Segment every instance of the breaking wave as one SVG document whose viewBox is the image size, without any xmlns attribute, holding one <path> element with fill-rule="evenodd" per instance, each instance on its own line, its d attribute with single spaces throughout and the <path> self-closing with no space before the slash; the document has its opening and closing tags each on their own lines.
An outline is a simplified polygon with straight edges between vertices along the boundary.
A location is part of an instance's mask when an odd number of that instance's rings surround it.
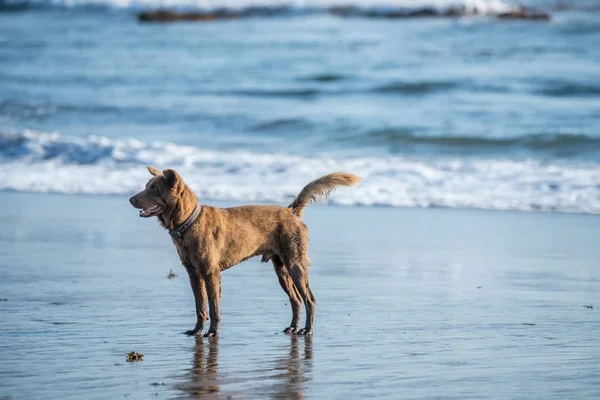
<svg viewBox="0 0 600 400">
<path fill-rule="evenodd" d="M 367 157 L 342 157 L 330 155 L 300 156 L 285 154 L 215 151 L 169 143 L 132 140 L 113 140 L 101 137 L 69 138 L 56 134 L 26 131 L 20 134 L 0 134 L 0 190 L 92 194 L 130 194 L 142 188 L 149 176 L 145 168 L 146 164 L 177 169 L 192 188 L 202 199 L 285 203 L 295 196 L 304 185 L 316 177 L 334 171 L 348 171 L 360 175 L 364 181 L 358 186 L 332 197 L 331 202 L 342 205 L 411 207 L 449 207 L 506 210 L 543 210 L 600 214 L 600 163 L 589 162 L 493 159 L 437 158 L 416 158 L 393 156 Z"/>
</svg>

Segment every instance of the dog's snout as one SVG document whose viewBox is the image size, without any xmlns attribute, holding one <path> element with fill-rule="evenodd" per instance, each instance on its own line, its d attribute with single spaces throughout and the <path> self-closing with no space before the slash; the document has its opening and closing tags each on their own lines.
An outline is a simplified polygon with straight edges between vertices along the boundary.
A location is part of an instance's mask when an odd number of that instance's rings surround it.
<svg viewBox="0 0 600 400">
<path fill-rule="evenodd" d="M 135 206 L 135 195 L 133 198 L 132 196 L 129 200 L 130 204 L 134 206 Z"/>
</svg>

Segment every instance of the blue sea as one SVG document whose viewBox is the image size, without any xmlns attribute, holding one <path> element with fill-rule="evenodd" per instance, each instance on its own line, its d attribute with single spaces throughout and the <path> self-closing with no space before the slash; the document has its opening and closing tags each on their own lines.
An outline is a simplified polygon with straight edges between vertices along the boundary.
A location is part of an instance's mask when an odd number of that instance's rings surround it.
<svg viewBox="0 0 600 400">
<path fill-rule="evenodd" d="M 237 0 L 0 0 L 0 227 L 0 351 L 0 400 L 211 399 L 495 399 L 594 400 L 600 399 L 600 246 L 600 198 L 600 0 Z M 338 170 L 361 175 L 362 183 L 333 194 L 330 201 L 340 207 L 310 207 L 302 218 L 310 230 L 310 284 L 318 302 L 314 336 L 283 335 L 290 321 L 290 304 L 271 267 L 255 258 L 223 273 L 220 336 L 208 339 L 180 334 L 196 324 L 194 301 L 188 278 L 167 232 L 154 221 L 140 219 L 126 198 L 145 186 L 148 165 L 178 170 L 203 203 L 223 207 L 245 203 L 288 203 L 311 179 Z M 160 8 L 210 13 L 229 18 L 198 22 L 143 23 L 137 13 Z M 505 20 L 499 16 L 525 7 L 550 14 L 551 20 Z M 130 351 L 146 354 L 142 362 L 125 362 Z"/>
<path fill-rule="evenodd" d="M 331 200 L 339 205 L 474 208 L 479 209 L 600 213 L 600 6 L 594 1 L 530 1 L 520 5 L 510 0 L 339 1 L 127 0 L 0 0 L 0 190 L 102 195 L 135 193 L 147 179 L 146 164 L 177 169 L 203 201 L 284 202 L 295 196 L 303 185 L 320 175 L 338 170 L 356 173 L 364 179 L 362 185 Z M 276 11 L 229 20 L 159 24 L 138 23 L 137 12 L 162 7 L 201 11 L 270 8 Z M 462 17 L 386 18 L 394 11 L 424 8 L 439 10 L 460 6 L 465 11 Z M 524 5 L 551 13 L 551 21 L 505 21 L 496 16 Z M 341 4 L 368 12 L 345 18 L 326 11 Z"/>
</svg>

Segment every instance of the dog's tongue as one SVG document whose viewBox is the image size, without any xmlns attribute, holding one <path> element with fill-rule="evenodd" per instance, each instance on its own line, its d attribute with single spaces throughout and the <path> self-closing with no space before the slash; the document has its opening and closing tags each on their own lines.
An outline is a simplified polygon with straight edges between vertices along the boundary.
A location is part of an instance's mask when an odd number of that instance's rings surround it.
<svg viewBox="0 0 600 400">
<path fill-rule="evenodd" d="M 157 211 L 159 207 L 158 205 L 154 205 L 140 210 L 139 213 L 140 217 L 146 217 L 152 215 L 152 213 Z"/>
</svg>

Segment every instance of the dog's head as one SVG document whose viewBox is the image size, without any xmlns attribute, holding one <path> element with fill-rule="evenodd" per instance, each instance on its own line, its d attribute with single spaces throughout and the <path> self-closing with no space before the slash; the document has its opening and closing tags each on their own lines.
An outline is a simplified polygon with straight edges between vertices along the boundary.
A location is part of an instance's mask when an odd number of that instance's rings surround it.
<svg viewBox="0 0 600 400">
<path fill-rule="evenodd" d="M 136 208 L 140 210 L 139 213 L 140 217 L 146 218 L 159 215 L 172 208 L 176 205 L 181 192 L 185 186 L 179 174 L 175 171 L 171 169 L 167 169 L 162 172 L 154 167 L 148 166 L 148 171 L 154 176 L 147 182 L 144 190 L 129 199 L 130 203 Z"/>
</svg>

